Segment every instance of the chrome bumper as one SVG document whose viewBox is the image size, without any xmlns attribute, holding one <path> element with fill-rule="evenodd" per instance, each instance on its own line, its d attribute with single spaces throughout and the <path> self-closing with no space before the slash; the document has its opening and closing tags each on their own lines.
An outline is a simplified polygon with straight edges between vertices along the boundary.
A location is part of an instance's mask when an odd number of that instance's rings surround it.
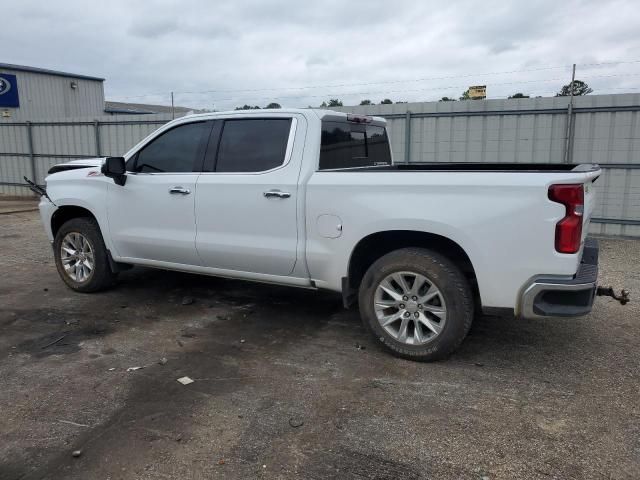
<svg viewBox="0 0 640 480">
<path fill-rule="evenodd" d="M 531 319 L 545 317 L 572 317 L 585 315 L 591 311 L 596 291 L 598 271 L 598 244 L 595 239 L 587 238 L 583 249 L 583 257 L 577 273 L 572 279 L 537 278 L 525 287 L 521 296 L 519 315 L 524 318 Z"/>
</svg>

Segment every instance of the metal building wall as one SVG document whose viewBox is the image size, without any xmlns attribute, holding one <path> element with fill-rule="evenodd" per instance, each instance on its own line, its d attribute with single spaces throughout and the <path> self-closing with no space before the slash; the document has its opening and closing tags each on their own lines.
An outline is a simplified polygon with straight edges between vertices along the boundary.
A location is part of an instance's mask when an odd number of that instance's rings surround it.
<svg viewBox="0 0 640 480">
<path fill-rule="evenodd" d="M 0 124 L 27 121 L 38 121 L 66 117 L 94 117 L 104 115 L 104 90 L 102 81 L 48 74 L 9 69 L 0 67 L 0 73 L 9 73 L 17 77 L 20 104 L 19 108 L 6 108 L 12 116 L 8 117 L 0 116 Z M 74 89 L 70 87 L 72 80 L 78 86 Z"/>
<path fill-rule="evenodd" d="M 551 163 L 564 161 L 567 133 L 567 97 L 550 98 L 516 99 L 450 102 L 438 102 L 342 107 L 335 110 L 381 116 L 387 119 L 395 162 L 492 162 Z M 592 95 L 574 98 L 574 122 L 570 138 L 569 163 L 599 163 L 603 169 L 603 175 L 595 184 L 598 196 L 598 202 L 591 228 L 592 233 L 612 235 L 640 236 L 640 107 L 640 94 L 623 94 L 619 95 Z"/>
</svg>

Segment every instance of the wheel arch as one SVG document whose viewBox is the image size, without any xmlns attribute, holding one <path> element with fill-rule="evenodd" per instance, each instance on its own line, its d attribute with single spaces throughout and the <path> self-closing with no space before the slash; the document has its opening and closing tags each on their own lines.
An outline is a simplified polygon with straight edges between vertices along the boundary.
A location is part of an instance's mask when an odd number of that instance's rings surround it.
<svg viewBox="0 0 640 480">
<path fill-rule="evenodd" d="M 62 205 L 53 213 L 50 221 L 52 234 L 54 238 L 59 230 L 65 222 L 75 218 L 88 218 L 94 221 L 105 245 L 107 257 L 110 269 L 114 274 L 132 268 L 131 264 L 122 263 L 114 260 L 108 244 L 96 215 L 88 209 L 84 207 L 76 205 Z"/>
<path fill-rule="evenodd" d="M 479 302 L 479 292 L 475 268 L 467 252 L 456 242 L 444 236 L 423 231 L 397 229 L 374 232 L 364 237 L 355 245 L 350 255 L 346 277 L 342 279 L 342 291 L 344 304 L 347 308 L 355 303 L 359 286 L 367 270 L 376 260 L 389 253 L 398 249 L 414 247 L 430 249 L 448 258 L 459 268 L 468 279 L 477 302 Z"/>
<path fill-rule="evenodd" d="M 54 238 L 62 225 L 69 220 L 76 218 L 89 218 L 93 220 L 98 224 L 99 224 L 96 216 L 87 208 L 75 205 L 64 205 L 56 209 L 52 215 L 50 222 L 51 224 L 51 230 Z"/>
</svg>

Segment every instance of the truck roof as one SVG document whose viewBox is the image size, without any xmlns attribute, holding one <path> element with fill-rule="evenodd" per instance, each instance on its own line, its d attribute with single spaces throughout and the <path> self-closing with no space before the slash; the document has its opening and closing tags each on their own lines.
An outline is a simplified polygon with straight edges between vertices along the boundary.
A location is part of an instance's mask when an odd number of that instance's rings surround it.
<svg viewBox="0 0 640 480">
<path fill-rule="evenodd" d="M 316 108 L 282 108 L 280 109 L 261 109 L 241 110 L 223 111 L 189 115 L 180 118 L 180 120 L 192 118 L 215 118 L 220 116 L 237 115 L 244 115 L 283 114 L 304 114 L 308 115 L 311 112 L 315 113 L 321 120 L 327 117 L 332 117 L 332 120 L 342 119 L 347 120 L 348 115 L 354 115 L 361 118 L 369 117 L 374 124 L 386 124 L 386 120 L 382 117 L 359 115 L 331 110 Z"/>
</svg>

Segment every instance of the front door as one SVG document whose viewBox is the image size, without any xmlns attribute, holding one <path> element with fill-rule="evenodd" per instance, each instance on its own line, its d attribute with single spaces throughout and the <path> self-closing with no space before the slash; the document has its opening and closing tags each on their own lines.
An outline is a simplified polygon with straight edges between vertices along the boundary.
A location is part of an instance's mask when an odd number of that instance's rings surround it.
<svg viewBox="0 0 640 480">
<path fill-rule="evenodd" d="M 179 125 L 161 133 L 138 151 L 127 163 L 127 178 L 125 186 L 110 184 L 108 192 L 108 215 L 111 240 L 119 257 L 194 265 L 200 264 L 195 246 L 196 231 L 194 210 L 196 182 L 201 169 L 205 146 L 211 127 L 211 122 L 193 122 Z"/>
<path fill-rule="evenodd" d="M 284 117 L 229 119 L 217 121 L 207 155 L 210 172 L 203 172 L 197 180 L 196 212 L 197 234 L 196 243 L 199 255 L 205 266 L 221 269 L 281 276 L 291 273 L 295 267 L 298 237 L 297 224 L 298 180 L 300 169 L 301 152 L 293 156 L 294 136 L 300 119 Z"/>
</svg>

